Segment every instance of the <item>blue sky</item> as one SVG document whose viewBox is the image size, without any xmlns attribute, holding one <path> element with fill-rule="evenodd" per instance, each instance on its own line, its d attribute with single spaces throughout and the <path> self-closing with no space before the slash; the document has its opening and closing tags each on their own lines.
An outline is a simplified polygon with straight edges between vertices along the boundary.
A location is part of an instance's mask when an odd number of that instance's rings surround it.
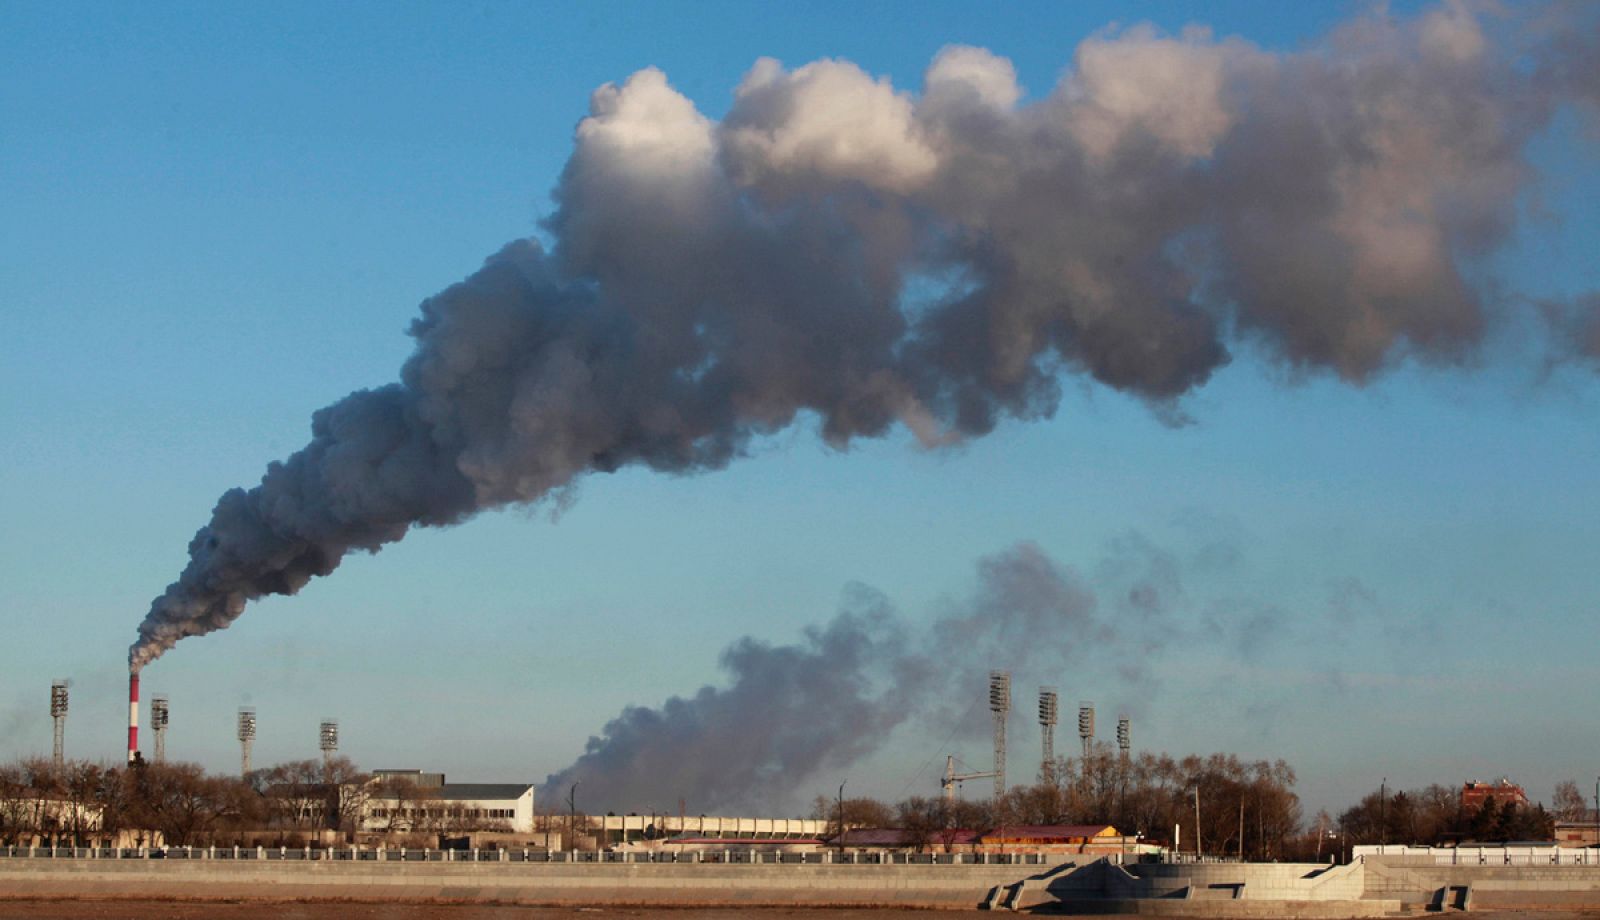
<svg viewBox="0 0 1600 920">
<path fill-rule="evenodd" d="M 782 642 L 831 615 L 850 582 L 877 587 L 910 619 L 927 620 L 971 590 L 977 560 L 1024 540 L 1090 575 L 1113 543 L 1136 533 L 1185 561 L 1184 641 L 1151 658 L 1159 686 L 1136 696 L 1085 672 L 1018 675 L 1135 715 L 1138 746 L 1288 758 L 1310 805 L 1341 806 L 1385 776 L 1393 787 L 1509 775 L 1543 798 L 1557 780 L 1594 772 L 1600 713 L 1585 704 L 1599 638 L 1600 378 L 1570 367 L 1547 372 L 1513 329 L 1469 369 L 1398 368 L 1359 388 L 1320 376 L 1294 381 L 1249 349 L 1183 404 L 1195 423 L 1174 429 L 1128 396 L 1071 378 L 1057 416 L 945 451 L 923 451 L 904 433 L 834 452 L 804 424 L 765 441 L 727 471 L 684 478 L 633 470 L 583 480 L 571 508 L 493 511 L 455 529 L 421 532 L 291 597 L 264 600 L 227 631 L 187 641 L 147 672 L 146 690 L 172 696 L 171 752 L 222 769 L 233 763 L 232 711 L 243 703 L 260 710 L 257 762 L 312 756 L 318 718 L 340 718 L 347 752 L 365 765 L 440 768 L 460 779 L 537 779 L 565 765 L 616 711 L 717 682 L 717 652 L 742 634 Z M 737 4 L 11 4 L 0 8 L 0 460 L 0 608 L 8 625 L 0 653 L 0 758 L 49 750 L 48 681 L 75 679 L 68 747 L 74 756 L 118 757 L 125 650 L 151 599 L 175 576 L 217 496 L 303 444 L 311 411 L 357 388 L 392 381 L 412 342 L 402 333 L 420 300 L 468 274 L 509 239 L 535 233 L 593 89 L 653 65 L 714 118 L 755 59 L 846 58 L 913 91 L 932 56 L 947 43 L 978 44 L 1011 59 L 1032 96 L 1055 85 L 1079 41 L 1112 23 L 1146 19 L 1169 32 L 1198 21 L 1277 51 L 1294 49 L 1363 7 L 1339 4 L 1147 3 L 1131 18 L 1115 4 Z M 1531 150 L 1541 174 L 1515 239 L 1491 264 L 1505 286 L 1543 297 L 1599 289 L 1600 180 L 1582 125 L 1565 116 Z M 944 732 L 970 762 L 988 758 L 983 724 L 916 728 L 849 772 L 851 789 L 890 797 L 926 792 Z M 1219 611 L 1266 611 L 1261 642 L 1243 647 L 1202 640 Z M 1012 763 L 1032 759 L 1033 727 L 1019 717 Z M 1203 548 L 1226 544 L 1232 564 L 1206 568 Z M 799 799 L 837 784 L 809 777 Z M 1354 584 L 1359 611 L 1338 606 Z"/>
</svg>

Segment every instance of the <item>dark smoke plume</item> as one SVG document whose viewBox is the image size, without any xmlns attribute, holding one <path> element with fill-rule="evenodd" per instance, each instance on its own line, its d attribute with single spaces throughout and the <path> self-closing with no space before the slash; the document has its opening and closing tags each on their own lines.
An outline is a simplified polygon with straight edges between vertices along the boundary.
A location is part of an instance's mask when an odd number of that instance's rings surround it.
<svg viewBox="0 0 1600 920">
<path fill-rule="evenodd" d="M 227 492 L 190 545 L 190 562 L 141 623 L 129 660 L 138 669 L 184 638 L 224 627 L 261 595 L 292 594 L 354 550 L 375 551 L 415 527 L 454 524 L 485 508 L 541 500 L 582 474 L 636 465 L 677 473 L 720 469 L 752 441 L 809 414 L 837 447 L 903 425 L 930 446 L 982 435 L 1003 420 L 1050 417 L 1065 372 L 1142 397 L 1163 414 L 1229 360 L 1229 342 L 1253 342 L 1291 367 L 1363 381 L 1399 359 L 1459 362 L 1481 343 L 1494 318 L 1468 277 L 1508 237 L 1529 171 L 1524 150 L 1563 100 L 1595 100 L 1595 33 L 1581 4 L 1485 21 L 1465 3 L 1445 3 L 1409 20 L 1367 14 L 1302 52 L 1275 54 L 1194 28 L 1172 38 L 1142 26 L 1085 40 L 1057 88 L 1025 105 L 1010 62 L 978 47 L 948 47 L 935 58 L 916 97 L 839 59 L 788 70 L 764 58 L 747 75 L 724 122 L 709 121 L 654 68 L 596 92 L 556 191 L 549 247 L 514 241 L 471 277 L 424 302 L 400 382 L 350 396 L 314 415 L 311 444 L 268 469 L 259 486 Z"/>
<path fill-rule="evenodd" d="M 671 810 L 682 797 L 698 811 L 776 807 L 810 775 L 851 765 L 879 748 L 898 724 L 929 715 L 945 727 L 960 719 L 966 700 L 982 692 L 987 669 L 1000 665 L 1025 671 L 1033 665 L 1055 675 L 1092 653 L 1108 672 L 1126 677 L 1139 668 L 1145 652 L 1133 633 L 1118 627 L 1125 613 L 1117 603 L 1103 604 L 1096 589 L 1072 570 L 1059 567 L 1032 544 L 1022 544 L 980 561 L 976 591 L 925 627 L 916 627 L 895 613 L 881 595 L 858 585 L 849 591 L 843 609 L 825 627 L 808 629 L 799 643 L 777 646 L 744 637 L 724 651 L 720 662 L 729 679 L 726 687 L 702 687 L 692 698 L 672 697 L 658 709 L 630 706 L 591 739 L 577 762 L 546 779 L 545 788 L 562 789 L 578 781 L 591 799 L 620 807 Z M 1129 553 L 1119 590 L 1154 598 L 1166 578 Z"/>
</svg>

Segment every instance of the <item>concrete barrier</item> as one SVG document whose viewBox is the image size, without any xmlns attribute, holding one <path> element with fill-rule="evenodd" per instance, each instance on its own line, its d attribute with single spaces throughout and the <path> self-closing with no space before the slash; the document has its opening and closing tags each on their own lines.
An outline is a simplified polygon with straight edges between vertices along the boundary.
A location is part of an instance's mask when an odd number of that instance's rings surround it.
<svg viewBox="0 0 1600 920">
<path fill-rule="evenodd" d="M 0 898 L 145 898 L 190 900 L 251 899 L 509 903 L 533 905 L 696 906 L 886 906 L 1148 914 L 1157 916 L 1317 918 L 1366 917 L 1412 908 L 1600 907 L 1600 867 L 1555 867 L 1392 865 L 1373 857 L 1349 866 L 1289 864 L 1117 864 L 1103 860 L 1043 866 L 872 863 L 550 862 L 486 851 L 430 860 L 425 853 L 392 851 L 393 859 L 318 857 L 284 858 L 285 851 L 242 850 L 196 858 L 143 859 L 126 857 L 0 859 Z"/>
<path fill-rule="evenodd" d="M 1520 865 L 1459 863 L 1441 865 L 1431 858 L 1387 856 L 1364 856 L 1365 876 L 1364 896 L 1371 898 L 1396 898 L 1409 905 L 1429 907 L 1441 899 L 1446 907 L 1481 908 L 1600 907 L 1600 865 Z"/>
<path fill-rule="evenodd" d="M 781 906 L 891 906 L 970 909 L 982 905 L 991 889 L 1016 883 L 1019 868 L 1001 866 L 833 865 L 446 862 L 440 861 L 244 861 L 45 860 L 0 860 L 0 898 L 146 898 L 188 900 L 250 899 L 515 903 L 532 905 Z"/>
</svg>

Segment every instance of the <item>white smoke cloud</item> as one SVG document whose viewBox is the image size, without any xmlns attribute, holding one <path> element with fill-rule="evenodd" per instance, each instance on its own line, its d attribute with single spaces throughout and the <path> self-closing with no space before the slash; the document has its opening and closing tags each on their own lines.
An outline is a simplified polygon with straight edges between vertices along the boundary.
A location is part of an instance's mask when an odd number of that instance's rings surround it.
<svg viewBox="0 0 1600 920">
<path fill-rule="evenodd" d="M 1120 145 L 1148 138 L 1183 158 L 1209 157 L 1235 118 L 1225 97 L 1227 69 L 1241 70 L 1253 63 L 1261 54 L 1243 43 L 1217 44 L 1206 29 L 1191 28 L 1178 38 L 1163 37 L 1148 25 L 1086 40 L 1077 50 L 1074 71 L 1059 91 L 1067 103 L 1065 115 L 1073 137 L 1092 161 L 1103 164 L 1113 159 Z"/>
<path fill-rule="evenodd" d="M 485 508 L 543 500 L 584 474 L 637 465 L 681 474 L 719 468 L 804 413 L 834 446 L 904 425 L 930 445 L 983 435 L 1003 420 L 1049 417 L 1057 408 L 1062 374 L 1082 375 L 1171 413 L 1247 340 L 1290 367 L 1363 381 L 1399 360 L 1467 361 L 1498 319 L 1474 283 L 1514 227 L 1517 197 L 1531 177 L 1525 148 L 1562 103 L 1595 101 L 1596 34 L 1583 7 L 1549 7 L 1485 22 L 1478 8 L 1451 2 L 1410 19 L 1365 14 L 1306 50 L 1279 55 L 1193 29 L 1169 38 L 1143 26 L 1090 37 L 1051 94 L 1024 104 L 1011 64 L 984 49 L 948 47 L 932 62 L 920 97 L 836 59 L 794 68 L 758 61 L 720 125 L 705 117 L 654 68 L 596 92 L 556 191 L 550 248 L 514 241 L 471 277 L 423 303 L 400 382 L 354 394 L 314 415 L 309 445 L 268 469 L 259 486 L 227 492 L 191 545 L 189 566 L 152 606 L 129 656 L 137 669 L 182 639 L 226 626 L 257 596 L 294 593 L 354 550 L 374 551 L 415 527 L 454 524 Z M 1548 326 L 1559 351 L 1589 355 L 1588 322 L 1573 318 Z M 907 304 L 909 279 L 948 278 L 946 295 Z"/>
<path fill-rule="evenodd" d="M 749 187 L 808 188 L 826 193 L 844 182 L 860 182 L 870 187 L 904 193 L 917 189 L 938 167 L 938 156 L 919 136 L 913 101 L 907 93 L 897 92 L 886 79 L 874 79 L 850 61 L 821 60 L 787 73 L 777 61 L 769 58 L 758 61 L 737 89 L 735 105 L 723 125 L 723 146 L 728 170 L 736 183 Z"/>
</svg>

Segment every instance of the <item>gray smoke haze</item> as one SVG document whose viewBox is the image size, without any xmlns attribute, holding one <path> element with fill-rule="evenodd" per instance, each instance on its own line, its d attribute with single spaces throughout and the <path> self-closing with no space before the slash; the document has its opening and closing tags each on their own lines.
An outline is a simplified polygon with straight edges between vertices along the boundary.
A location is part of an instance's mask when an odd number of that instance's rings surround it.
<svg viewBox="0 0 1600 920">
<path fill-rule="evenodd" d="M 983 435 L 1003 420 L 1050 417 L 1066 373 L 1142 397 L 1167 418 L 1183 417 L 1177 401 L 1229 360 L 1230 345 L 1251 344 L 1297 371 L 1327 371 L 1358 384 L 1397 361 L 1462 362 L 1480 345 L 1497 318 L 1472 281 L 1514 227 L 1517 196 L 1531 181 L 1526 146 L 1564 101 L 1595 99 L 1592 9 L 1576 5 L 1500 15 L 1449 2 L 1409 19 L 1365 14 L 1306 50 L 1281 55 L 1195 28 L 1170 37 L 1141 26 L 1085 39 L 1057 87 L 1025 105 L 1010 62 L 978 47 L 948 47 L 934 59 L 916 96 L 832 58 L 789 70 L 767 58 L 753 65 L 722 123 L 704 117 L 653 68 L 596 91 L 556 191 L 548 248 L 532 240 L 513 241 L 468 279 L 425 301 L 399 382 L 355 393 L 313 415 L 311 442 L 249 488 L 228 491 L 190 545 L 190 562 L 141 623 L 129 663 L 139 669 L 184 638 L 225 627 L 259 596 L 294 593 L 355 550 L 375 551 L 417 526 L 453 525 L 486 508 L 542 500 L 583 474 L 636 465 L 678 474 L 714 470 L 742 455 L 750 441 L 809 417 L 835 447 L 903 425 L 930 447 Z"/>
<path fill-rule="evenodd" d="M 1590 292 L 1567 301 L 1543 301 L 1539 305 L 1551 327 L 1558 331 L 1556 338 L 1557 345 L 1551 356 L 1552 363 L 1567 362 L 1586 364 L 1596 370 L 1600 370 L 1600 292 Z"/>
<path fill-rule="evenodd" d="M 1002 667 L 1058 674 L 1090 654 L 1125 679 L 1139 671 L 1145 651 L 1137 637 L 1121 625 L 1123 612 L 1115 594 L 1141 594 L 1147 617 L 1167 578 L 1129 555 L 1117 589 L 1102 603 L 1098 589 L 1072 570 L 1057 565 L 1035 545 L 1024 543 L 979 561 L 977 586 L 969 597 L 952 603 L 929 625 L 916 625 L 897 614 L 882 596 L 863 586 L 852 586 L 839 613 L 824 627 L 807 629 L 799 643 L 778 646 L 744 637 L 722 652 L 720 663 L 728 678 L 726 687 L 702 687 L 693 697 L 673 697 L 658 708 L 630 706 L 592 737 L 575 763 L 546 779 L 545 788 L 560 789 L 579 781 L 587 798 L 621 808 L 673 810 L 681 797 L 697 811 L 782 807 L 784 797 L 822 770 L 845 768 L 879 749 L 894 728 L 911 719 L 928 718 L 948 729 L 984 689 L 988 669 Z M 1029 691 L 1018 685 L 1014 707 L 1026 711 Z"/>
</svg>

